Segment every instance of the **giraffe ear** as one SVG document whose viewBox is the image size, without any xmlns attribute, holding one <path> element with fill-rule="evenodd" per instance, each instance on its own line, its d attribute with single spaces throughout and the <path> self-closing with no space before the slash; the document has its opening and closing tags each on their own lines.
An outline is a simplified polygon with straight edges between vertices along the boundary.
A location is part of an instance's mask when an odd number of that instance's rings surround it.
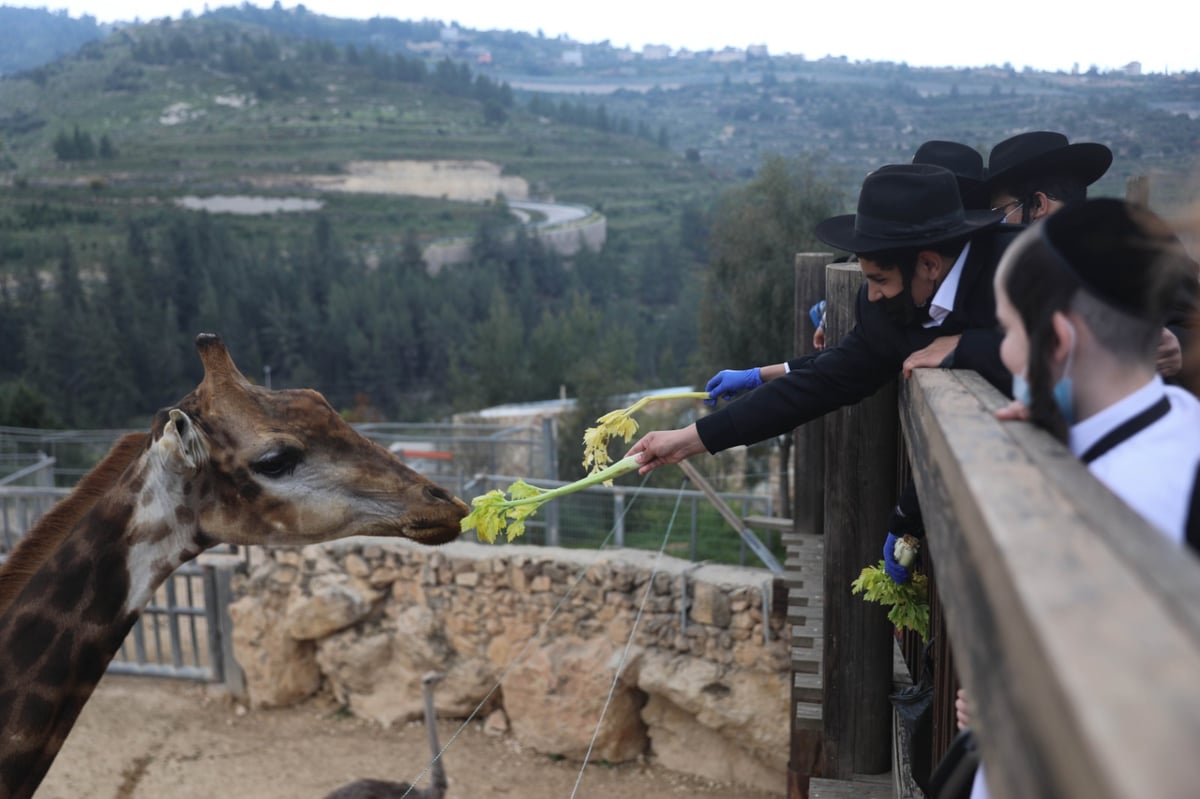
<svg viewBox="0 0 1200 799">
<path fill-rule="evenodd" d="M 210 333 L 204 333 L 196 337 L 195 344 L 205 370 L 204 382 L 214 385 L 233 384 L 244 386 L 250 385 L 248 380 L 243 376 L 234 363 L 219 335 Z"/>
<path fill-rule="evenodd" d="M 187 467 L 193 469 L 198 468 L 207 457 L 207 450 L 202 432 L 183 411 L 177 408 L 173 408 L 168 412 L 169 420 L 163 429 L 163 438 L 170 438 L 174 440 L 182 459 Z"/>
</svg>

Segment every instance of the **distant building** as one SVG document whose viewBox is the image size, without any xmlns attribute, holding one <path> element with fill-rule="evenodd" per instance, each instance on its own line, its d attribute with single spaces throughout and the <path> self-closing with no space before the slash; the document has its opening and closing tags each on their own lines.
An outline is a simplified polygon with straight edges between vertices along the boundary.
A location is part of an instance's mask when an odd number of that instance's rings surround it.
<svg viewBox="0 0 1200 799">
<path fill-rule="evenodd" d="M 579 49 L 563 51 L 561 60 L 564 65 L 570 66 L 583 67 L 583 51 Z"/>
<path fill-rule="evenodd" d="M 1142 73 L 1142 64 L 1138 61 L 1132 61 L 1121 68 L 1124 73 L 1129 76 L 1140 76 Z"/>
<path fill-rule="evenodd" d="M 493 61 L 492 55 L 489 51 L 485 51 L 478 54 L 476 59 L 477 63 L 490 65 Z"/>
<path fill-rule="evenodd" d="M 720 63 L 724 64 L 745 62 L 747 59 L 747 55 L 745 51 L 730 47 L 726 48 L 718 52 L 712 54 L 709 59 L 711 63 Z"/>
<path fill-rule="evenodd" d="M 675 58 L 683 60 L 690 60 L 695 57 L 695 53 L 687 48 L 682 48 L 675 53 Z"/>
<path fill-rule="evenodd" d="M 634 61 L 637 56 L 630 50 L 626 48 L 617 51 L 617 60 L 621 63 L 626 63 Z"/>
<path fill-rule="evenodd" d="M 768 46 L 764 44 L 758 44 L 756 45 L 750 45 L 747 49 L 748 56 L 754 58 L 769 58 Z"/>
<path fill-rule="evenodd" d="M 644 45 L 642 52 L 642 56 L 644 60 L 651 61 L 664 60 L 669 58 L 671 54 L 671 48 L 666 45 Z"/>
<path fill-rule="evenodd" d="M 441 28 L 440 37 L 443 42 L 451 43 L 455 42 L 459 39 L 460 33 L 458 28 L 451 26 Z"/>
<path fill-rule="evenodd" d="M 431 41 L 427 42 L 407 42 L 405 46 L 409 51 L 429 55 L 438 55 L 444 53 L 446 49 L 444 44 L 440 41 Z"/>
</svg>

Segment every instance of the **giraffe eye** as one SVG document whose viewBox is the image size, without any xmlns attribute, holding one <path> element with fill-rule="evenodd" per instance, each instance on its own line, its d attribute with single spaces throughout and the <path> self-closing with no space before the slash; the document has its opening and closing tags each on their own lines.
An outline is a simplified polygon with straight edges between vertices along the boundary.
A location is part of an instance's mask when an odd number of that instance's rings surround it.
<svg viewBox="0 0 1200 799">
<path fill-rule="evenodd" d="M 303 453 L 296 447 L 280 447 L 261 456 L 251 464 L 251 469 L 256 473 L 269 478 L 280 478 L 292 474 L 296 467 L 302 460 Z"/>
</svg>

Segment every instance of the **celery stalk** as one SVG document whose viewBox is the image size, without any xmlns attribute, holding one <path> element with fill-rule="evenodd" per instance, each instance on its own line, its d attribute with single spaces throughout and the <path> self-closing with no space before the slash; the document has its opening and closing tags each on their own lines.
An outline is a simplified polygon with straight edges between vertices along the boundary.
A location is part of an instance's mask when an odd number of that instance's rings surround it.
<svg viewBox="0 0 1200 799">
<path fill-rule="evenodd" d="M 542 489 L 520 480 L 510 485 L 507 492 L 512 498 L 506 498 L 506 492 L 496 489 L 472 500 L 473 510 L 461 521 L 461 530 L 465 532 L 475 528 L 479 537 L 492 544 L 501 532 L 505 532 L 510 542 L 524 532 L 526 518 L 530 516 L 545 502 L 615 478 L 634 470 L 640 465 L 635 457 L 627 457 L 604 469 L 572 483 L 552 489 Z"/>
</svg>

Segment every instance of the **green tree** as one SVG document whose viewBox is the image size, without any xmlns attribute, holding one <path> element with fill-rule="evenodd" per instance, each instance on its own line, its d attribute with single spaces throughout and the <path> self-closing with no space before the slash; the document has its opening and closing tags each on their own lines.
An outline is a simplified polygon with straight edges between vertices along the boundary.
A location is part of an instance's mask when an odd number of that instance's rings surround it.
<svg viewBox="0 0 1200 799">
<path fill-rule="evenodd" d="M 755 178 L 746 186 L 728 191 L 722 197 L 712 224 L 711 258 L 701 305 L 701 352 L 710 369 L 743 367 L 780 362 L 793 354 L 793 267 L 795 253 L 826 247 L 817 242 L 812 232 L 817 222 L 832 215 L 839 206 L 837 193 L 815 177 L 811 164 L 775 156 L 767 158 Z"/>
</svg>

